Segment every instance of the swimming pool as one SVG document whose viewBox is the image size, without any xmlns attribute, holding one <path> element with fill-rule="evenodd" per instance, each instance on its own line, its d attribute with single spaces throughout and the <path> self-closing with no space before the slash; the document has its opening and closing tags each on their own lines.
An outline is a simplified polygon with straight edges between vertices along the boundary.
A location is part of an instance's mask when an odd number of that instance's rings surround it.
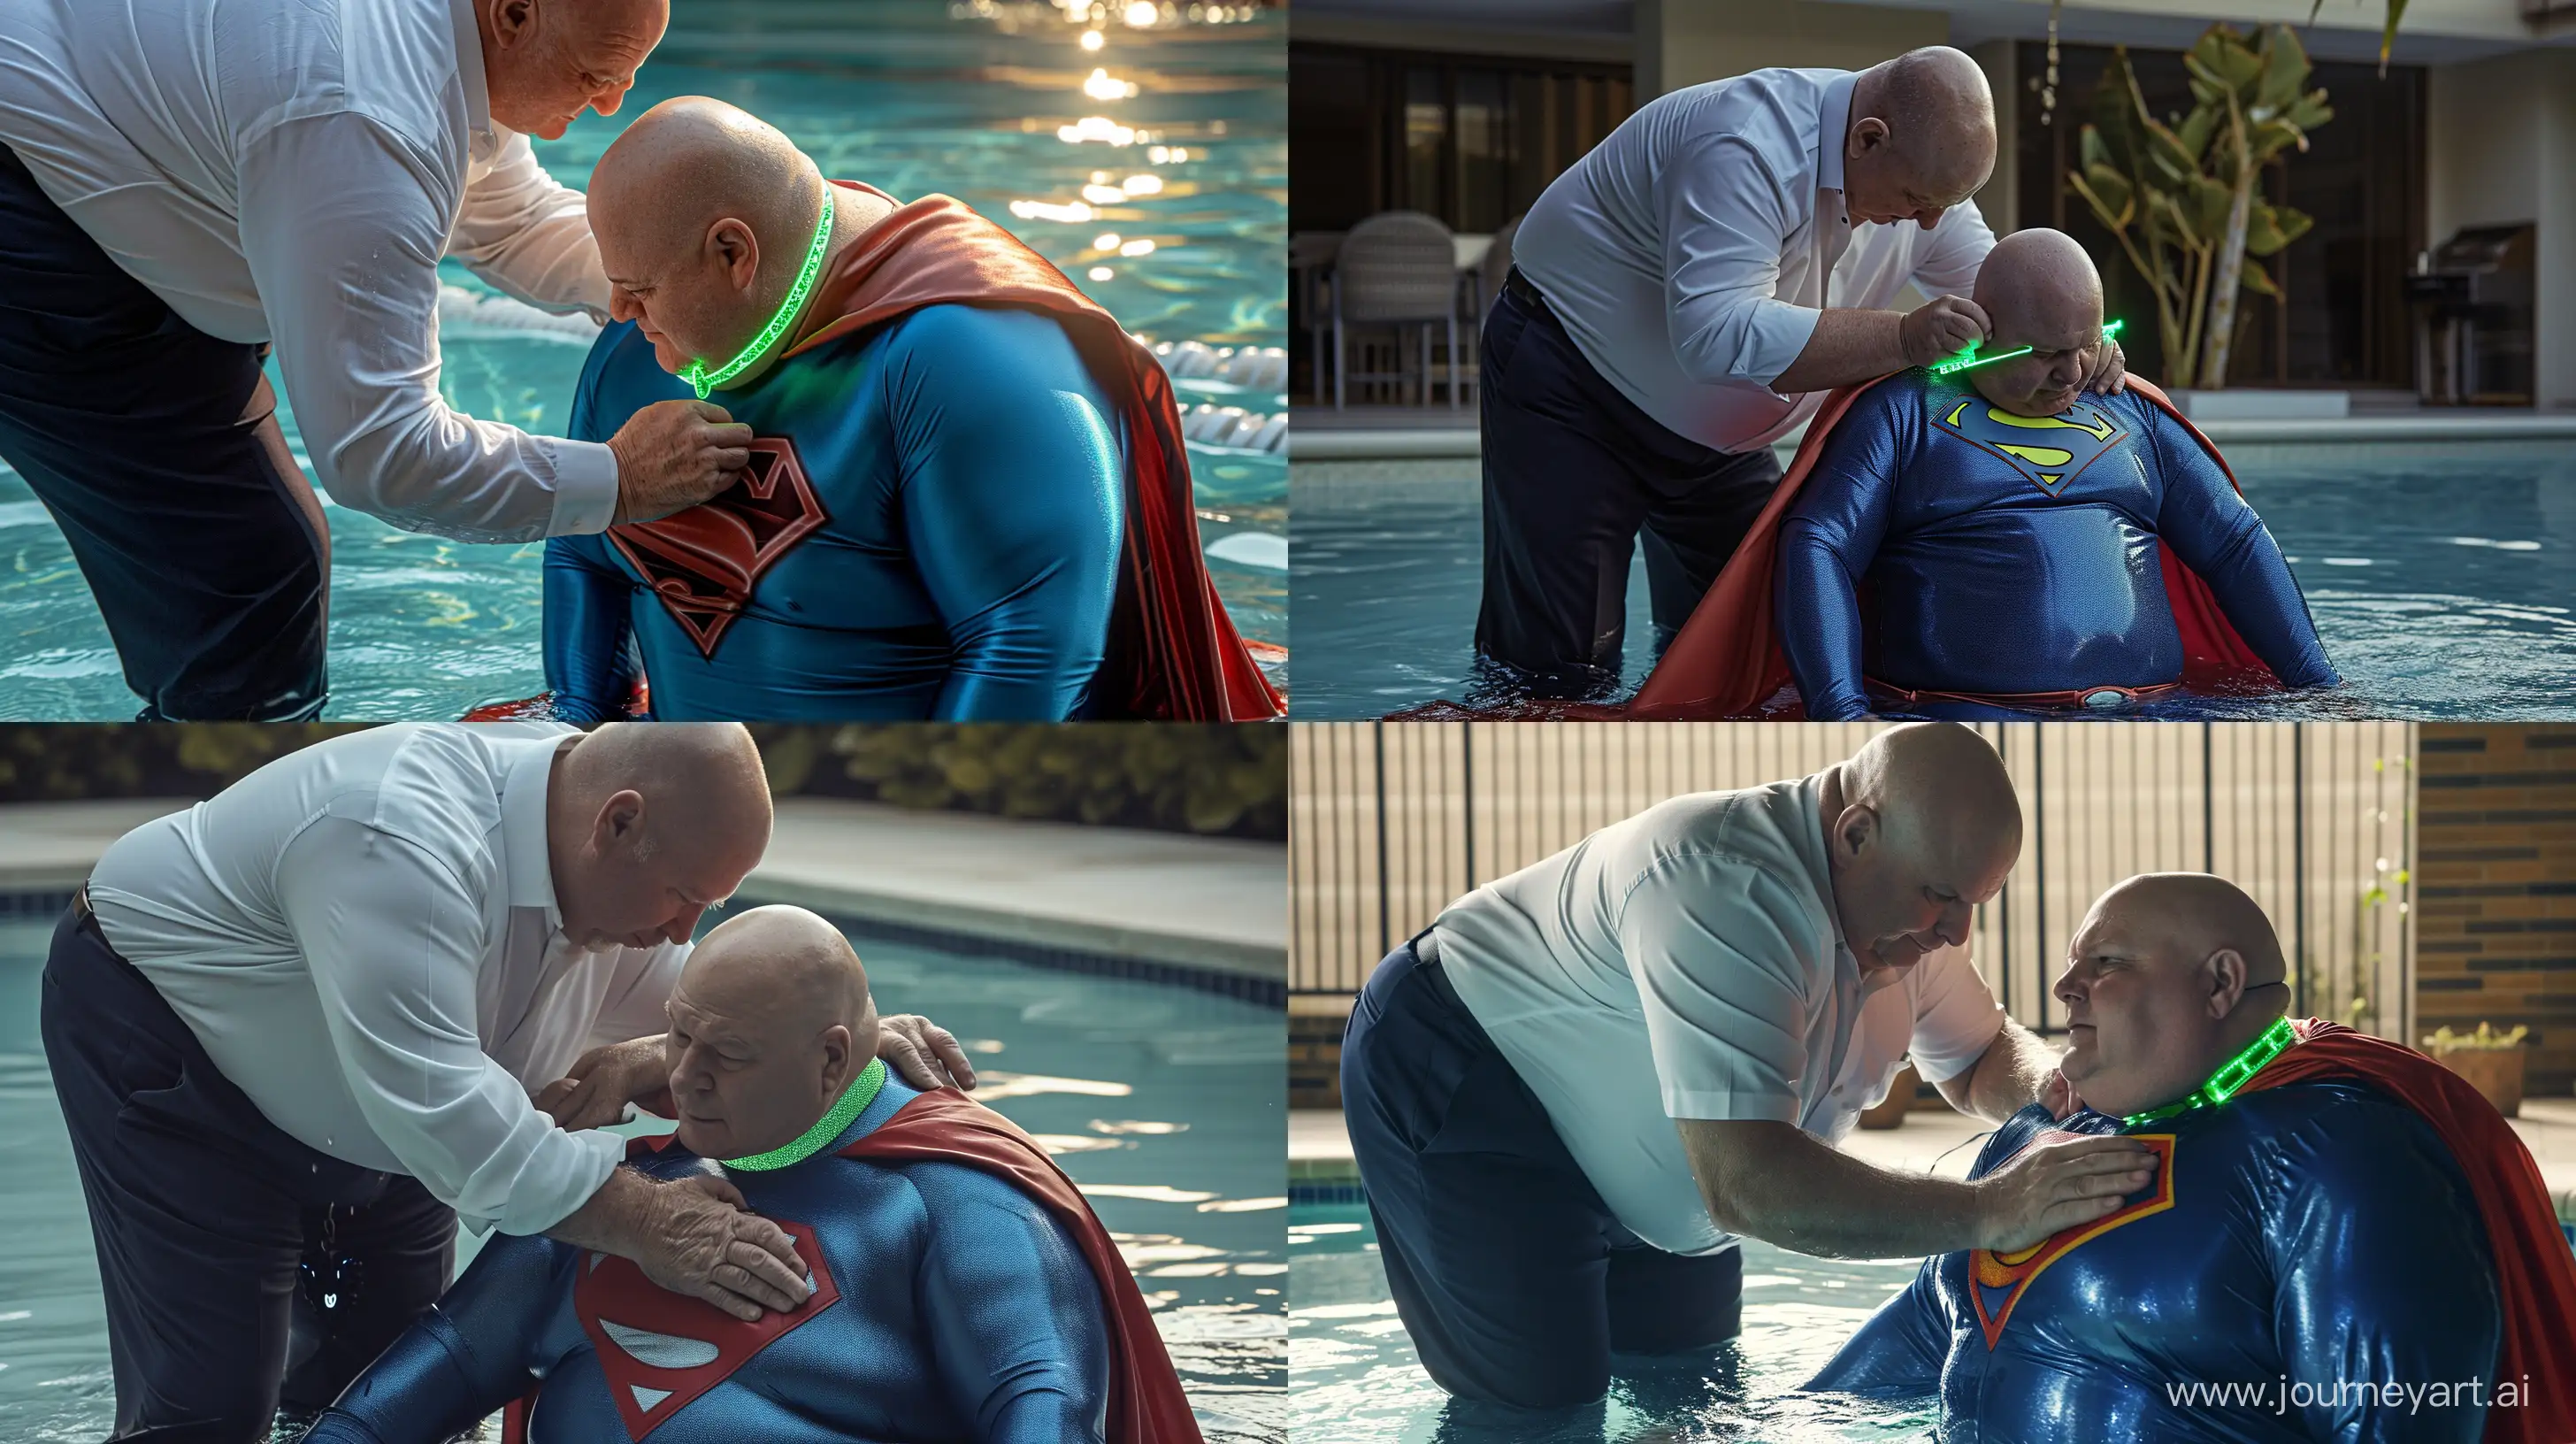
<svg viewBox="0 0 2576 1444">
<path fill-rule="evenodd" d="M 1931 1404 L 1910 1410 L 1846 1397 L 1807 1396 L 1794 1393 L 1883 1301 L 1911 1282 L 1920 1261 L 1847 1261 L 1810 1258 L 1746 1239 L 1743 1326 L 1739 1338 L 1704 1360 L 1619 1367 L 1604 1405 L 1537 1424 L 1527 1416 L 1507 1418 L 1451 1402 L 1421 1369 L 1391 1301 L 1364 1204 L 1299 1204 L 1290 1211 L 1292 1430 L 1337 1444 L 1603 1444 L 1609 1441 L 1844 1441 L 1922 1438 L 1937 1420 Z"/>
<path fill-rule="evenodd" d="M 2290 559 L 2345 688 L 2317 697 L 2196 701 L 2142 712 L 2243 719 L 2457 718 L 2499 720 L 2565 717 L 2576 710 L 2576 447 L 2479 442 L 2475 447 L 2342 449 L 2230 448 L 2242 485 Z M 1476 460 L 1304 463 L 1293 468 L 1294 615 L 1301 674 L 1293 714 L 1300 719 L 1369 718 L 1434 698 L 1464 699 L 1477 684 L 1471 649 L 1481 581 L 1480 500 Z M 1650 666 L 1651 633 L 1642 560 L 1632 566 L 1622 695 L 1634 689 Z"/>
<path fill-rule="evenodd" d="M 537 152 L 552 173 L 576 187 L 631 117 L 674 94 L 708 94 L 753 110 L 789 134 L 831 175 L 868 181 L 905 198 L 946 191 L 1009 227 L 1143 336 L 1220 348 L 1277 347 L 1285 341 L 1285 20 L 1277 8 L 1221 7 L 1227 23 L 1195 22 L 1169 5 L 1141 30 L 1112 19 L 1096 52 L 1052 5 L 934 0 L 698 0 L 676 7 L 672 28 L 617 117 L 588 116 Z M 538 693 L 541 546 L 474 546 L 407 532 L 326 502 L 334 549 L 328 716 L 365 719 L 457 717 L 476 704 Z M 19 477 L 0 464 L 0 720 L 130 718 L 140 705 L 124 684 L 104 625 L 59 530 Z M 499 299 L 450 261 L 441 333 L 446 399 L 469 414 L 560 435 L 592 331 Z M 1271 450 L 1193 444 L 1202 536 L 1219 589 L 1248 639 L 1286 644 L 1286 462 Z M 1251 385 L 1176 375 L 1181 405 L 1284 412 L 1284 363 Z M 290 445 L 304 456 L 290 413 L 284 419 Z"/>
<path fill-rule="evenodd" d="M 1211 1444 L 1285 1444 L 1285 1335 L 1283 1022 L 1279 1008 L 1203 990 L 1029 965 L 959 947 L 883 941 L 853 931 L 882 1008 L 928 1014 L 967 1041 L 982 1081 L 977 1095 L 1041 1139 L 1082 1186 L 1138 1277 Z M 0 1410 L 10 1439 L 42 1444 L 100 1439 L 112 1423 L 113 1399 L 99 1286 L 82 1197 L 37 1035 L 38 984 L 52 921 L 22 918 L 0 920 L 0 1158 L 0 1216 L 11 1220 L 10 1246 L 0 1250 Z"/>
</svg>

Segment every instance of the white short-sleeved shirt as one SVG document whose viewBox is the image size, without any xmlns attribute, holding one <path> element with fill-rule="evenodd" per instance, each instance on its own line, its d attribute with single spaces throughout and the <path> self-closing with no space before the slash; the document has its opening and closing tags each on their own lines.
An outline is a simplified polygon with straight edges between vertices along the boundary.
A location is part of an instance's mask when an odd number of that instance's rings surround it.
<svg viewBox="0 0 2576 1444">
<path fill-rule="evenodd" d="M 624 1140 L 602 1131 L 564 1132 L 531 1103 L 532 1091 L 560 1077 L 587 1048 L 664 1031 L 664 1005 L 690 947 L 581 949 L 561 934 L 547 841 L 546 804 L 553 756 L 577 731 L 558 724 L 396 724 L 335 738 L 279 758 L 205 803 L 144 825 L 112 844 L 93 871 L 89 893 L 106 941 L 150 979 L 223 1073 L 282 1131 L 327 1155 L 370 1168 L 408 1173 L 473 1227 L 540 1233 L 588 1200 L 623 1156 Z"/>
<path fill-rule="evenodd" d="M 1822 776 L 1751 789 L 1687 795 L 1660 804 L 1454 902 L 1435 922 L 1440 960 L 1462 1001 L 1542 1104 L 1567 1148 L 1619 1221 L 1645 1242 L 1674 1253 L 1712 1253 L 1734 1242 L 1710 1220 L 1673 1119 L 1776 1120 L 1838 1143 L 1864 1108 L 1882 1099 L 1908 1053 L 1925 1078 L 1944 1081 L 1973 1067 L 2001 1028 L 2005 1015 L 1961 948 L 1943 948 L 1901 973 L 1875 972 L 1867 982 L 1838 930 L 1820 810 Z"/>
<path fill-rule="evenodd" d="M 1952 207 L 1929 233 L 1914 223 L 1849 225 L 1843 206 L 1843 147 L 1856 75 L 1836 70 L 1767 69 L 1673 91 L 1646 104 L 1547 187 L 1514 234 L 1513 255 L 1594 369 L 1655 420 L 1685 438 L 1731 453 L 1766 445 L 1814 414 L 1822 393 L 1781 394 L 1770 387 L 1808 344 L 1822 308 L 1886 309 L 1910 280 L 1928 294 L 1968 293 L 1994 238 L 1972 202 Z"/>
</svg>

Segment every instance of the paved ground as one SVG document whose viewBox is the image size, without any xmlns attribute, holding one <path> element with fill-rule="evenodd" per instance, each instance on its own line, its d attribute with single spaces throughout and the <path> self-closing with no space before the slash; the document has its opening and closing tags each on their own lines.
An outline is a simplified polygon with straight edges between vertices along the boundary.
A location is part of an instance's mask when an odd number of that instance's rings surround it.
<svg viewBox="0 0 2576 1444">
<path fill-rule="evenodd" d="M 768 858 L 742 888 L 746 899 L 804 904 L 851 916 L 1283 980 L 1286 954 L 1285 847 L 1278 844 L 908 810 L 840 800 L 793 798 L 783 800 Z M 0 806 L 0 893 L 65 889 L 81 880 L 102 850 L 134 825 L 188 804 L 179 799 Z"/>
</svg>

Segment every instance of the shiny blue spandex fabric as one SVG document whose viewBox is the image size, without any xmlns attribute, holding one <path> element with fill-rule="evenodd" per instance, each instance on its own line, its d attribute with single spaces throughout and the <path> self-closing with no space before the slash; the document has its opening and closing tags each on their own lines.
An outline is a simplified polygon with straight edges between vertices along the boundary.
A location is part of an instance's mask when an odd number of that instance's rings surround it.
<svg viewBox="0 0 2576 1444">
<path fill-rule="evenodd" d="M 1111 1346 L 1101 1292 L 1077 1244 L 1041 1206 L 996 1177 L 963 1165 L 914 1162 L 897 1167 L 836 1157 L 834 1152 L 891 1117 L 916 1091 L 891 1077 L 849 1130 L 815 1157 L 780 1171 L 727 1173 L 757 1214 L 812 1227 L 840 1296 L 814 1318 L 767 1344 L 717 1384 L 652 1426 L 651 1444 L 950 1444 L 1054 1444 L 1102 1439 Z M 672 1382 L 620 1359 L 606 1369 L 576 1313 L 574 1285 L 587 1253 L 540 1235 L 495 1237 L 435 1309 L 393 1344 L 320 1420 L 307 1444 L 437 1444 L 543 1381 L 530 1421 L 530 1444 L 626 1444 L 628 1433 L 610 1389 Z M 711 1166 L 675 1143 L 637 1165 L 655 1177 L 675 1177 Z"/>
<path fill-rule="evenodd" d="M 2502 1326 L 2489 1248 L 2473 1195 L 2445 1146 L 2417 1113 L 2352 1084 L 2285 1084 L 2131 1131 L 2174 1134 L 2172 1207 L 2131 1217 L 2071 1248 L 2029 1277 L 2020 1296 L 1985 1288 L 1989 1317 L 2011 1302 L 1992 1348 L 1977 1312 L 1975 1255 L 1965 1250 L 1927 1259 L 1914 1284 L 1882 1307 L 1806 1388 L 1884 1397 L 1939 1398 L 1944 1444 L 2015 1444 L 2073 1440 L 2150 1440 L 2184 1444 L 2380 1444 L 2474 1444 L 2484 1428 L 2484 1407 L 2435 1407 L 2419 1386 L 2492 1378 Z M 2122 1133 L 2119 1121 L 2089 1112 L 2055 1125 L 2036 1104 L 2008 1121 L 1985 1146 L 1971 1176 L 1987 1175 L 2043 1131 Z M 2264 1390 L 2225 1401 L 2185 1392 L 2196 1383 Z M 2419 1385 L 2415 1403 L 2343 1385 Z"/>
<path fill-rule="evenodd" d="M 710 397 L 759 436 L 791 439 L 829 520 L 760 576 L 749 603 L 706 658 L 605 536 L 560 537 L 547 544 L 543 653 L 556 716 L 579 723 L 623 716 L 639 652 L 655 716 L 667 719 L 876 720 L 1061 720 L 1077 714 L 1104 653 L 1123 534 L 1123 443 L 1116 411 L 1055 320 L 1022 310 L 939 304 L 782 362 L 750 386 Z M 646 404 L 695 395 L 661 367 L 635 324 L 618 323 L 596 341 L 577 390 L 569 431 L 578 439 L 605 440 Z"/>
<path fill-rule="evenodd" d="M 2010 695 L 2178 681 L 2185 659 L 2161 575 L 2160 546 L 2197 572 L 2247 643 L 2290 688 L 2336 683 L 2302 596 L 2270 533 L 2210 455 L 2171 417 L 2139 395 L 2086 395 L 2058 418 L 2021 418 L 1989 404 L 1962 376 L 1937 379 L 1917 370 L 1882 382 L 1858 399 L 1833 432 L 1782 530 L 1774 593 L 1782 643 L 1811 720 L 1852 719 L 1873 711 L 1863 675 L 1908 690 Z"/>
</svg>

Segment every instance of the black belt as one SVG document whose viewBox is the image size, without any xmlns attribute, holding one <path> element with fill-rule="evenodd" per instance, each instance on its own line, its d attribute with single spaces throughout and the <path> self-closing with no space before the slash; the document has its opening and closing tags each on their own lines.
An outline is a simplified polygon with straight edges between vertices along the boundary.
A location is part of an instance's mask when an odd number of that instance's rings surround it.
<svg viewBox="0 0 2576 1444">
<path fill-rule="evenodd" d="M 1503 286 L 1503 291 L 1525 308 L 1553 315 L 1552 309 L 1543 295 L 1515 265 L 1507 273 Z"/>
</svg>

